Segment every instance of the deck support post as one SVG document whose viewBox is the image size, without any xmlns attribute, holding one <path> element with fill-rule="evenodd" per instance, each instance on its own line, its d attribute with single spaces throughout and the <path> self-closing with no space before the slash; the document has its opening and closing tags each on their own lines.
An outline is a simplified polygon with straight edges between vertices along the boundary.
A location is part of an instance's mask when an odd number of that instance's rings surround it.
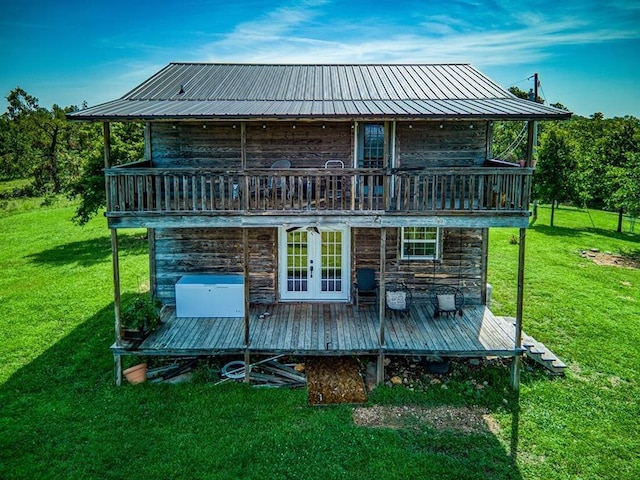
<svg viewBox="0 0 640 480">
<path fill-rule="evenodd" d="M 150 291 L 151 297 L 155 300 L 157 297 L 157 281 L 156 258 L 156 251 L 155 232 L 155 228 L 147 228 L 148 245 L 149 265 Z"/>
<path fill-rule="evenodd" d="M 515 330 L 515 350 L 520 351 L 522 346 L 522 334 L 523 312 L 524 284 L 525 247 L 526 245 L 526 228 L 520 228 L 519 235 L 519 254 L 517 284 L 518 282 L 517 299 L 516 321 Z M 518 390 L 520 381 L 521 351 L 514 356 L 511 372 L 511 384 L 514 390 Z"/>
<path fill-rule="evenodd" d="M 382 385 L 384 382 L 384 362 L 385 356 L 382 350 L 381 350 L 378 355 L 377 359 L 376 380 L 377 385 Z"/>
<path fill-rule="evenodd" d="M 113 228 L 111 232 L 112 260 L 114 299 L 114 309 L 115 323 L 114 325 L 115 341 L 116 346 L 120 346 L 121 342 L 122 329 L 121 326 L 121 303 L 120 280 L 119 263 L 118 242 L 117 229 Z M 115 355 L 114 361 L 116 370 L 115 375 L 115 384 L 119 386 L 121 383 L 121 363 L 119 355 Z"/>
<path fill-rule="evenodd" d="M 523 312 L 524 284 L 525 248 L 526 244 L 526 228 L 520 228 L 519 233 L 519 254 L 517 284 L 518 282 L 516 319 L 515 332 L 515 350 L 520 351 L 514 356 L 511 371 L 511 385 L 514 390 L 519 391 L 522 356 L 522 334 Z M 532 167 L 534 151 L 536 140 L 536 122 L 531 120 L 527 124 L 527 134 L 526 167 Z M 526 205 L 527 210 L 530 205 Z"/>
<path fill-rule="evenodd" d="M 385 290 L 386 276 L 386 246 L 387 228 L 381 228 L 380 251 L 380 264 L 379 287 L 379 320 L 380 324 L 379 329 L 379 340 L 380 352 L 378 357 L 377 380 L 378 386 L 384 382 L 384 355 L 383 351 L 385 343 L 385 312 L 386 306 L 385 302 L 386 294 Z"/>
<path fill-rule="evenodd" d="M 249 348 L 246 348 L 244 354 L 245 373 L 244 380 L 245 383 L 250 383 L 250 372 L 251 368 L 250 359 L 250 353 Z"/>
<path fill-rule="evenodd" d="M 111 232 L 112 264 L 114 297 L 114 323 L 115 344 L 119 347 L 121 344 L 121 311 L 120 304 L 121 300 L 120 285 L 119 260 L 118 242 L 117 229 L 112 227 Z M 111 168 L 111 155 L 110 126 L 110 122 L 103 122 L 103 158 L 105 170 Z M 122 381 L 122 367 L 121 356 L 118 354 L 114 354 L 114 377 L 116 386 L 120 386 Z M 105 174 L 105 189 L 107 201 L 107 210 L 111 210 L 110 200 L 109 183 Z"/>
<path fill-rule="evenodd" d="M 248 228 L 243 228 L 243 254 L 244 276 L 244 308 L 245 312 L 244 317 L 244 332 L 245 354 L 245 376 L 244 381 L 248 384 L 250 381 L 250 372 L 249 363 L 250 356 L 249 352 L 250 336 L 250 308 L 249 295 L 250 291 L 249 286 L 249 239 Z"/>
</svg>

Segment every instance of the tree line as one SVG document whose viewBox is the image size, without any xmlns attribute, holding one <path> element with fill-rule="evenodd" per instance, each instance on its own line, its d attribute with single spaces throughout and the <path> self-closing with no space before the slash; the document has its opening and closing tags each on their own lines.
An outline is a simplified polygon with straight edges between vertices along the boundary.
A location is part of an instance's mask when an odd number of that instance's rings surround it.
<svg viewBox="0 0 640 480">
<path fill-rule="evenodd" d="M 77 106 L 62 107 L 55 105 L 50 109 L 40 106 L 37 98 L 29 94 L 19 86 L 6 95 L 7 109 L 0 117 L 0 180 L 29 179 L 29 183 L 4 195 L 19 196 L 42 196 L 47 199 L 60 194 L 79 200 L 74 219 L 80 225 L 84 224 L 105 205 L 105 192 L 102 124 L 96 123 L 67 121 L 66 114 L 79 110 Z M 144 150 L 143 127 L 140 123 L 113 123 L 111 127 L 111 162 L 115 165 L 142 159 Z"/>
<path fill-rule="evenodd" d="M 533 198 L 542 203 L 549 203 L 554 207 L 559 203 L 571 203 L 578 206 L 610 210 L 619 213 L 619 231 L 624 213 L 637 218 L 640 214 L 640 120 L 631 116 L 607 119 L 599 112 L 588 117 L 574 116 L 568 121 L 542 121 L 537 123 L 537 147 L 533 189 Z M 69 122 L 65 114 L 78 110 L 77 106 L 60 107 L 56 104 L 50 109 L 40 106 L 37 98 L 18 87 L 7 95 L 7 109 L 0 117 L 0 180 L 30 179 L 30 183 L 12 194 L 50 197 L 61 193 L 79 201 L 74 220 L 83 225 L 105 205 L 102 125 L 98 123 Z M 126 122 L 111 124 L 111 158 L 114 165 L 135 161 L 144 157 L 143 124 Z M 526 122 L 499 122 L 493 125 L 493 156 L 498 159 L 516 162 L 526 156 Z M 525 99 L 530 95 L 512 87 L 511 92 Z M 551 104 L 558 108 L 566 108 L 560 104 Z"/>
<path fill-rule="evenodd" d="M 555 206 L 560 203 L 568 203 L 581 207 L 602 209 L 618 213 L 618 231 L 622 230 L 623 215 L 640 217 L 640 120 L 632 116 L 606 118 L 599 111 L 588 117 L 574 115 L 567 121 L 537 121 L 537 148 L 534 157 L 536 164 L 533 182 L 533 198 L 537 201 L 552 205 L 551 227 L 554 221 Z M 494 126 L 493 154 L 504 160 L 515 161 L 526 157 L 526 122 L 496 122 Z M 531 98 L 528 94 L 513 86 L 509 91 L 522 98 Z M 557 103 L 550 106 L 566 110 L 564 105 Z"/>
</svg>

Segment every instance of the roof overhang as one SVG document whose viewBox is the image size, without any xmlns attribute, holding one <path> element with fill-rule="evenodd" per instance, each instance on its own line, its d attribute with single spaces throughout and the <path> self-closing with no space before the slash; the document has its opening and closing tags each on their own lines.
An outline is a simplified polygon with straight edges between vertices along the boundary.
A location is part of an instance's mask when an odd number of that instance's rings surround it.
<svg viewBox="0 0 640 480">
<path fill-rule="evenodd" d="M 485 100 L 474 99 L 462 100 L 401 100 L 350 101 L 248 101 L 146 100 L 136 100 L 120 99 L 69 114 L 69 119 L 80 121 L 231 121 L 318 120 L 322 121 L 363 119 L 426 120 L 560 120 L 570 118 L 573 113 L 521 99 L 506 98 Z"/>
<path fill-rule="evenodd" d="M 385 119 L 406 120 L 557 120 L 569 118 L 572 113 L 518 98 L 467 64 L 375 65 L 293 65 L 171 64 L 119 99 L 69 114 L 68 119 L 82 121 L 179 121 L 189 120 L 210 121 L 323 120 Z"/>
</svg>

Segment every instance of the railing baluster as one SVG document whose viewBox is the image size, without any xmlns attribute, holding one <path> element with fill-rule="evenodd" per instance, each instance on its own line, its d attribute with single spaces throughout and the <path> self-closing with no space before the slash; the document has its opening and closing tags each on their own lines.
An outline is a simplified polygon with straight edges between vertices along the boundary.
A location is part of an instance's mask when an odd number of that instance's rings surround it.
<svg viewBox="0 0 640 480">
<path fill-rule="evenodd" d="M 340 212 L 385 210 L 395 214 L 414 212 L 452 212 L 497 211 L 520 212 L 528 207 L 531 184 L 531 169 L 501 168 L 438 168 L 419 171 L 401 170 L 385 173 L 379 170 L 351 169 L 329 171 L 322 169 L 261 170 L 240 172 L 199 169 L 114 168 L 106 170 L 108 212 L 156 212 L 277 211 L 325 211 Z"/>
</svg>

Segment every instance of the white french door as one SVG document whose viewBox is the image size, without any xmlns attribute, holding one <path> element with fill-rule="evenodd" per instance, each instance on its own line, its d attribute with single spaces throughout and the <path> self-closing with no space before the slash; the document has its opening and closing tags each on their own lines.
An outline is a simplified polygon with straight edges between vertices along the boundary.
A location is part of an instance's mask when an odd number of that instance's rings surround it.
<svg viewBox="0 0 640 480">
<path fill-rule="evenodd" d="M 300 300 L 321 301 L 325 300 L 342 301 L 349 300 L 350 290 L 350 232 L 348 228 L 327 228 L 305 227 L 293 229 L 286 229 L 281 226 L 279 234 L 279 276 L 280 298 L 284 300 Z"/>
</svg>

